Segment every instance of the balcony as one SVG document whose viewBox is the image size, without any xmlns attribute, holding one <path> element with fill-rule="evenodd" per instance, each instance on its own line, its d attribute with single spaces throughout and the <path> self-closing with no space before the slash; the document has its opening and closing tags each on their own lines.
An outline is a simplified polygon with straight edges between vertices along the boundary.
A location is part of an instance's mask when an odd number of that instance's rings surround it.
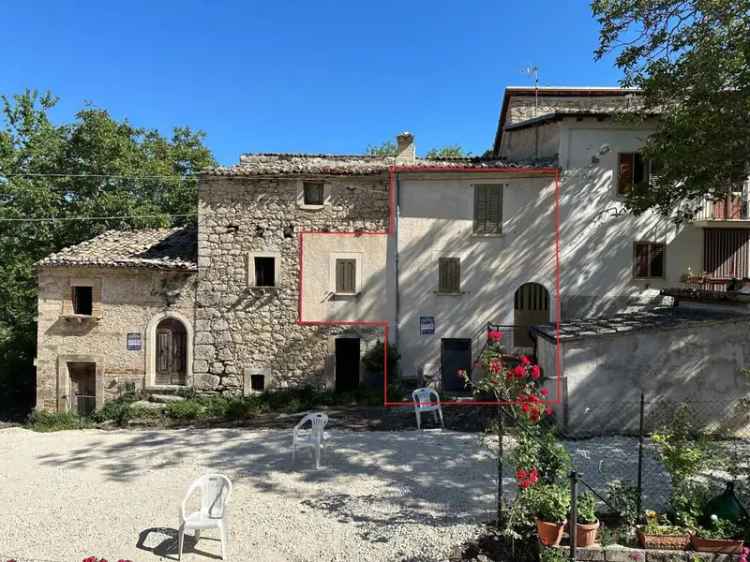
<svg viewBox="0 0 750 562">
<path fill-rule="evenodd" d="M 726 198 L 714 200 L 710 199 L 705 200 L 703 206 L 694 216 L 693 221 L 696 226 L 711 227 L 725 227 L 729 228 L 746 227 L 750 227 L 750 198 L 747 191 L 741 192 L 733 192 Z"/>
</svg>

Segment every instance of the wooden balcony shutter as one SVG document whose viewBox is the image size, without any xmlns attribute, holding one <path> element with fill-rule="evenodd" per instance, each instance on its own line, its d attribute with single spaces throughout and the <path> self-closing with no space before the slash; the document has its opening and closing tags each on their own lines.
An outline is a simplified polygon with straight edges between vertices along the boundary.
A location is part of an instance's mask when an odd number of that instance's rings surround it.
<svg viewBox="0 0 750 562">
<path fill-rule="evenodd" d="M 750 247 L 750 231 L 743 229 L 704 229 L 704 269 L 709 276 L 719 278 L 729 278 L 734 277 L 741 278 L 750 277 L 749 257 Z"/>
<path fill-rule="evenodd" d="M 338 259 L 336 262 L 336 293 L 356 293 L 356 260 L 352 259 Z"/>
<path fill-rule="evenodd" d="M 442 293 L 460 293 L 460 258 L 439 258 L 438 269 L 439 267 L 439 282 L 438 291 Z"/>
<path fill-rule="evenodd" d="M 653 243 L 649 245 L 650 252 L 649 259 L 650 277 L 664 277 L 664 265 L 665 245 L 660 243 Z"/>
</svg>

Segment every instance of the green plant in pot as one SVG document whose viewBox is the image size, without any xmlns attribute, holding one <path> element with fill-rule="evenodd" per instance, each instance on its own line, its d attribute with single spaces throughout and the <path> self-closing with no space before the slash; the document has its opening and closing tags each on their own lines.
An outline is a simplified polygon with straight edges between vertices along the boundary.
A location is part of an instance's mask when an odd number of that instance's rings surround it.
<svg viewBox="0 0 750 562">
<path fill-rule="evenodd" d="M 541 543 L 546 546 L 557 546 L 561 541 L 565 524 L 570 508 L 570 496 L 566 487 L 555 484 L 540 484 L 526 490 L 528 497 L 529 503 L 536 519 L 537 532 Z"/>
<path fill-rule="evenodd" d="M 722 519 L 714 514 L 710 516 L 708 524 L 697 529 L 692 541 L 693 547 L 696 551 L 729 554 L 741 554 L 743 547 L 743 542 L 744 530 L 742 526 L 726 519 Z"/>
<path fill-rule="evenodd" d="M 596 541 L 597 532 L 600 526 L 599 521 L 596 515 L 596 499 L 592 493 L 586 492 L 578 496 L 576 506 L 577 523 L 576 528 L 576 545 L 582 547 L 588 547 L 593 545 Z"/>
<path fill-rule="evenodd" d="M 689 530 L 685 527 L 679 525 L 675 525 L 665 514 L 658 514 L 653 511 L 645 511 L 645 517 L 646 521 L 645 525 L 638 527 L 637 534 L 641 548 L 668 550 L 685 550 L 689 547 L 691 539 Z"/>
</svg>

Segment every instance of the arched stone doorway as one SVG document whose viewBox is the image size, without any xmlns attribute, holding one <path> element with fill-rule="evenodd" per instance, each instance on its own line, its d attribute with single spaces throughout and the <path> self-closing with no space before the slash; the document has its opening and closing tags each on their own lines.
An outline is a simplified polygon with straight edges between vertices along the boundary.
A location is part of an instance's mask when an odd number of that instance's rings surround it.
<svg viewBox="0 0 750 562">
<path fill-rule="evenodd" d="M 146 344 L 146 386 L 184 386 L 192 384 L 192 356 L 193 334 L 192 327 L 185 317 L 176 312 L 169 311 L 152 317 L 147 327 Z"/>
<path fill-rule="evenodd" d="M 532 348 L 534 343 L 529 334 L 529 327 L 549 321 L 549 293 L 545 287 L 540 284 L 531 282 L 521 285 L 516 291 L 514 298 L 514 338 L 513 345 L 517 348 Z"/>
<path fill-rule="evenodd" d="M 185 385 L 187 372 L 187 332 L 185 326 L 178 320 L 174 318 L 165 318 L 157 325 L 156 334 L 156 358 L 155 381 L 157 385 Z"/>
</svg>

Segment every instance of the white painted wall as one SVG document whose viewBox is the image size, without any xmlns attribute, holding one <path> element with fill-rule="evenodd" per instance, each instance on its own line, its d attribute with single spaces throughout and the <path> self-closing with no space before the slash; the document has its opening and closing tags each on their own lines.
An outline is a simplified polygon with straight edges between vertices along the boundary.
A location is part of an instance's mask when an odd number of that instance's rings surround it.
<svg viewBox="0 0 750 562">
<path fill-rule="evenodd" d="M 645 128 L 637 129 L 591 119 L 580 121 L 569 119 L 561 124 L 560 164 L 563 168 L 561 188 L 561 292 L 563 303 L 573 298 L 580 301 L 567 307 L 570 316 L 577 311 L 589 315 L 610 312 L 613 298 L 656 298 L 660 289 L 679 285 L 680 275 L 687 272 L 688 265 L 695 271 L 701 271 L 703 264 L 703 229 L 690 225 L 676 226 L 668 219 L 652 211 L 637 217 L 624 212 L 623 198 L 616 193 L 617 153 L 638 151 L 651 131 Z M 644 240 L 666 243 L 666 275 L 664 280 L 633 280 L 633 241 Z"/>
<path fill-rule="evenodd" d="M 415 376 L 428 361 L 439 369 L 441 338 L 472 338 L 477 352 L 484 341 L 487 322 L 513 323 L 513 294 L 521 284 L 532 281 L 544 285 L 554 297 L 554 183 L 551 177 L 523 178 L 517 174 L 491 175 L 486 173 L 423 175 L 401 173 L 400 177 L 398 239 L 399 273 L 399 337 L 402 375 Z M 477 183 L 508 183 L 504 196 L 504 222 L 502 236 L 477 236 L 473 234 L 473 185 Z M 439 257 L 461 257 L 462 295 L 453 296 L 437 295 Z M 419 316 L 434 316 L 436 334 L 421 336 L 419 327 Z M 551 298 L 550 309 L 555 309 Z"/>
</svg>

